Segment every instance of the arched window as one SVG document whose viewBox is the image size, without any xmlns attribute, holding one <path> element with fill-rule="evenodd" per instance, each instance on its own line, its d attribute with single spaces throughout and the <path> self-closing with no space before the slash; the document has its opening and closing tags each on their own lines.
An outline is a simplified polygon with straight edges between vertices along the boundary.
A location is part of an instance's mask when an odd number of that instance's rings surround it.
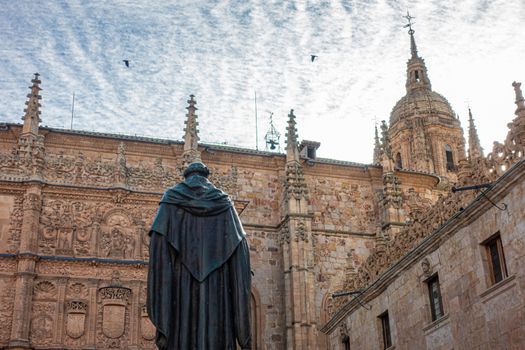
<svg viewBox="0 0 525 350">
<path fill-rule="evenodd" d="M 402 160 L 400 152 L 398 152 L 395 157 L 395 164 L 397 168 L 401 169 L 402 167 Z"/>
<path fill-rule="evenodd" d="M 448 171 L 455 171 L 456 169 L 454 162 L 452 150 L 451 146 L 447 144 L 444 148 L 445 148 L 446 162 L 446 167 Z"/>
</svg>

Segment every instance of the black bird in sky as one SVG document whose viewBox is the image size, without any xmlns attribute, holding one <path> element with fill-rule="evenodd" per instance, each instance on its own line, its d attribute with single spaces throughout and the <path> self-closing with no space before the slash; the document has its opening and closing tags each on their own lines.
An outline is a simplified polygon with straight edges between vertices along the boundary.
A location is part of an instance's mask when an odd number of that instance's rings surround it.
<svg viewBox="0 0 525 350">
<path fill-rule="evenodd" d="M 129 68 L 129 60 L 123 60 L 123 62 L 124 62 L 126 67 Z"/>
<path fill-rule="evenodd" d="M 315 62 L 313 61 L 319 56 L 315 55 L 311 55 L 311 62 Z"/>
</svg>

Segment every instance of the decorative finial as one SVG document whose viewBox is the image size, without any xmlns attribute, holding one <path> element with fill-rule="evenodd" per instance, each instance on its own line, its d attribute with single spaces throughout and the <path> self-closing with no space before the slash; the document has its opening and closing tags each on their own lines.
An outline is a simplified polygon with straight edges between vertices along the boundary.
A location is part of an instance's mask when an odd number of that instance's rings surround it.
<svg viewBox="0 0 525 350">
<path fill-rule="evenodd" d="M 469 114 L 469 129 L 468 152 L 470 160 L 471 160 L 483 157 L 483 150 L 481 147 L 476 127 L 475 126 L 474 121 L 470 107 L 468 108 Z"/>
<path fill-rule="evenodd" d="M 408 9 L 407 11 L 407 15 L 403 17 L 406 18 L 408 22 L 404 27 L 405 28 L 409 28 L 408 32 L 410 36 L 411 40 L 411 52 L 412 58 L 418 57 L 417 51 L 417 47 L 415 41 L 414 35 L 415 31 L 413 30 L 412 25 L 416 23 L 411 21 L 416 18 L 410 15 Z"/>
<path fill-rule="evenodd" d="M 379 137 L 378 132 L 377 123 L 375 126 L 374 151 L 373 156 L 373 164 L 377 164 L 380 163 L 381 151 L 381 146 Z"/>
<path fill-rule="evenodd" d="M 297 132 L 294 112 L 293 108 L 288 115 L 288 124 L 286 136 L 287 138 L 287 161 L 299 161 L 299 153 L 297 141 Z"/>
<path fill-rule="evenodd" d="M 381 125 L 381 135 L 382 133 L 381 139 L 381 143 L 382 153 L 386 158 L 391 159 L 392 159 L 392 152 L 390 139 L 388 127 L 385 120 L 382 120 Z"/>
<path fill-rule="evenodd" d="M 22 119 L 24 122 L 23 133 L 27 133 L 38 134 L 39 121 L 41 123 L 40 114 L 41 114 L 40 109 L 41 105 L 39 101 L 41 100 L 40 91 L 42 90 L 40 87 L 41 80 L 39 78 L 39 73 L 35 73 L 34 77 L 31 81 L 33 86 L 30 86 L 31 92 L 27 95 L 28 99 L 25 103 L 27 107 L 24 110 L 25 113 Z"/>
<path fill-rule="evenodd" d="M 198 142 L 200 139 L 198 135 L 198 129 L 197 114 L 195 114 L 197 109 L 196 104 L 197 103 L 194 98 L 195 97 L 192 93 L 187 101 L 189 105 L 185 108 L 189 111 L 186 115 L 185 127 L 184 144 L 184 153 L 183 151 L 184 162 L 188 165 L 193 162 L 197 161 L 201 161 L 200 157 L 200 153 L 198 150 Z"/>
</svg>

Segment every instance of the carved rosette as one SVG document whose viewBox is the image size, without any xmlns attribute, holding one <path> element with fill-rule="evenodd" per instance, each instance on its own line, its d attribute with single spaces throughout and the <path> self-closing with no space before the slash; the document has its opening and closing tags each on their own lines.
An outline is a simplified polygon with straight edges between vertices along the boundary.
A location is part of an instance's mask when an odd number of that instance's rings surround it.
<svg viewBox="0 0 525 350">
<path fill-rule="evenodd" d="M 105 287 L 99 289 L 98 340 L 103 347 L 112 348 L 125 348 L 127 343 L 126 335 L 127 323 L 129 326 L 129 316 L 128 305 L 131 294 L 131 289 L 124 287 Z"/>
</svg>

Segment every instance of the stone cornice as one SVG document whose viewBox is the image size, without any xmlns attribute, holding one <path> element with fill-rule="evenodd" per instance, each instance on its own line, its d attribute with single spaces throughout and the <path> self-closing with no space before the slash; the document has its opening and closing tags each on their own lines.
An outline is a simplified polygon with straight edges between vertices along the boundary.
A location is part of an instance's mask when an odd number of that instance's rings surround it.
<svg viewBox="0 0 525 350">
<path fill-rule="evenodd" d="M 486 190 L 484 194 L 479 195 L 463 210 L 455 214 L 433 232 L 421 241 L 416 247 L 409 251 L 395 263 L 387 269 L 371 284 L 359 295 L 359 302 L 356 297 L 341 307 L 328 322 L 320 328 L 321 332 L 328 334 L 334 331 L 341 321 L 364 303 L 373 299 L 379 295 L 405 270 L 411 267 L 422 257 L 434 251 L 445 241 L 460 229 L 466 226 L 478 218 L 488 210 L 492 208 L 492 204 L 487 199 L 496 202 L 506 196 L 514 185 L 525 178 L 525 160 L 521 160 L 510 169 L 497 180 L 490 189 Z"/>
</svg>

